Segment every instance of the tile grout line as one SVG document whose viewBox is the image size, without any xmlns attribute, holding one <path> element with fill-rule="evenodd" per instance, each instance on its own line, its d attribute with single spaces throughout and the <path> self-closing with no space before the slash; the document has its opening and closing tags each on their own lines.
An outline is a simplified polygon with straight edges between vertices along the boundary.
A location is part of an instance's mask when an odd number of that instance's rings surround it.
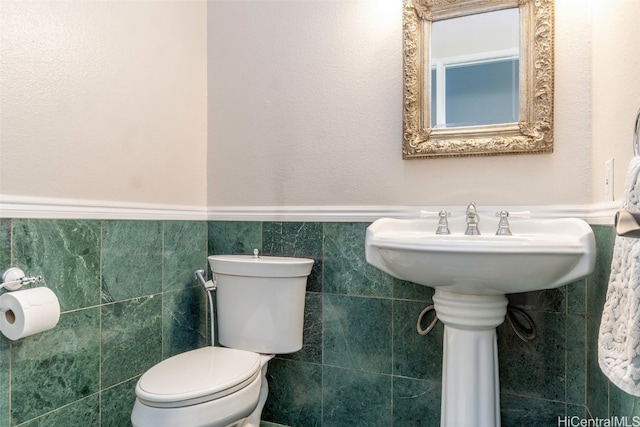
<svg viewBox="0 0 640 427">
<path fill-rule="evenodd" d="M 161 292 L 160 325 L 160 339 L 161 343 L 160 350 L 160 360 L 164 360 L 165 350 L 164 327 L 164 318 L 165 300 L 164 296 L 165 288 L 165 245 L 166 229 L 164 220 L 161 224 Z"/>
<path fill-rule="evenodd" d="M 324 396 L 325 382 L 324 384 L 325 360 L 324 348 L 325 340 L 325 292 L 326 286 L 325 279 L 326 257 L 326 223 L 322 222 L 322 255 L 321 278 L 321 296 L 320 300 L 322 305 L 321 312 L 321 324 L 322 328 L 321 343 L 321 362 L 320 367 L 321 371 L 320 392 L 320 423 L 323 424 L 324 420 L 324 411 L 325 407 Z"/>
<path fill-rule="evenodd" d="M 102 299 L 103 277 L 103 250 L 104 228 L 104 221 L 100 221 L 100 230 L 99 253 L 99 288 L 98 299 L 99 297 L 98 306 L 99 310 L 98 314 L 99 326 L 99 363 L 98 376 L 99 374 L 98 383 L 98 420 L 100 427 L 102 424 L 103 407 L 102 402 L 102 380 L 103 358 L 102 350 L 103 346 L 103 331 L 102 306 L 103 308 Z"/>
<path fill-rule="evenodd" d="M 9 426 L 11 426 L 13 422 L 12 417 L 12 394 L 13 390 L 12 385 L 13 358 L 13 342 L 9 341 L 9 361 L 8 378 L 9 386 L 8 401 L 7 405 L 8 409 L 8 414 L 7 419 L 9 423 Z M 10 247 L 10 266 L 13 266 L 14 258 L 14 220 L 10 218 L 10 233 L 9 237 Z"/>
</svg>

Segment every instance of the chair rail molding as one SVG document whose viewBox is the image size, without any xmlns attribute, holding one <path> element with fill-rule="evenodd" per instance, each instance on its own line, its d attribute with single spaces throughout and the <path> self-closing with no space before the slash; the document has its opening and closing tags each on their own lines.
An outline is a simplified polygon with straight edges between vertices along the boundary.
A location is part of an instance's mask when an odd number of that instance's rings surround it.
<svg viewBox="0 0 640 427">
<path fill-rule="evenodd" d="M 267 221 L 290 222 L 371 222 L 382 217 L 407 218 L 418 217 L 421 210 L 436 211 L 444 209 L 453 213 L 464 212 L 466 205 L 374 206 L 210 206 L 206 207 L 159 204 L 131 203 L 126 202 L 47 198 L 9 195 L 0 195 L 0 218 L 67 219 L 111 219 L 134 220 L 198 220 L 221 221 Z M 592 225 L 612 225 L 616 211 L 620 209 L 620 201 L 585 205 L 534 205 L 530 206 L 516 205 L 478 205 L 480 215 L 491 215 L 503 209 L 515 211 L 530 211 L 533 218 L 557 218 L 574 217 L 583 219 Z"/>
<path fill-rule="evenodd" d="M 205 207 L 159 204 L 135 203 L 116 201 L 73 199 L 50 198 L 6 195 L 0 194 L 0 218 L 60 219 L 94 219 L 149 220 L 207 220 L 207 212 Z"/>
</svg>

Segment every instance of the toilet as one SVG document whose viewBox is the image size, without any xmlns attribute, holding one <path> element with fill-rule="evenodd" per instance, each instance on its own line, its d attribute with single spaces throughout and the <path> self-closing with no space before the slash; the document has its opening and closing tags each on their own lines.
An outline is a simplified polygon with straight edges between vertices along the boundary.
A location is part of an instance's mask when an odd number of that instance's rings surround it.
<svg viewBox="0 0 640 427">
<path fill-rule="evenodd" d="M 207 291 L 211 311 L 213 307 L 211 293 L 216 291 L 216 310 L 219 342 L 223 347 L 210 346 L 186 352 L 169 358 L 155 365 L 141 376 L 136 387 L 136 398 L 131 417 L 133 427 L 259 427 L 262 410 L 268 395 L 267 364 L 276 354 L 292 353 L 302 349 L 305 292 L 307 277 L 311 271 L 313 260 L 302 258 L 259 256 L 256 249 L 253 255 L 217 255 L 208 257 L 214 280 L 204 282 L 202 269 L 195 273 Z M 214 342 L 212 321 L 212 342 Z"/>
</svg>

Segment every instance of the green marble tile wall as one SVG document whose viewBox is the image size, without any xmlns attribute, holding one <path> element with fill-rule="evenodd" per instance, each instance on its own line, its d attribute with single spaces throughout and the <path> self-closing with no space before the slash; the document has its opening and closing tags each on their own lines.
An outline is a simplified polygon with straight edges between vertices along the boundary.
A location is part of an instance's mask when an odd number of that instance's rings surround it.
<svg viewBox="0 0 640 427">
<path fill-rule="evenodd" d="M 435 426 L 439 424 L 442 324 L 424 338 L 415 332 L 416 316 L 432 301 L 430 289 L 393 279 L 368 265 L 364 258 L 365 223 L 194 222 L 188 221 L 97 221 L 0 219 L 0 268 L 19 266 L 30 274 L 41 274 L 60 299 L 62 316 L 56 329 L 13 342 L 0 336 L 0 426 L 127 426 L 138 375 L 163 358 L 206 344 L 206 304 L 203 293 L 190 275 L 196 268 L 205 268 L 207 253 L 250 253 L 257 247 L 265 254 L 309 257 L 315 260 L 306 295 L 304 348 L 299 352 L 274 359 L 269 366 L 270 396 L 262 416 L 267 423 L 290 426 Z M 531 343 L 521 342 L 505 324 L 498 328 L 499 340 L 503 426 L 558 426 L 558 417 L 640 416 L 639 401 L 610 385 L 597 366 L 597 332 L 609 273 L 614 237 L 612 227 L 595 226 L 598 251 L 596 272 L 586 279 L 556 290 L 509 296 L 511 303 L 527 310 L 536 321 L 539 337 Z"/>
<path fill-rule="evenodd" d="M 207 344 L 205 295 L 192 279 L 192 271 L 206 266 L 207 242 L 207 223 L 191 221 L 125 221 L 0 219 L 0 268 L 20 267 L 29 275 L 43 274 L 45 284 L 57 294 L 61 307 L 60 322 L 53 330 L 14 341 L 0 337 L 0 427 L 17 426 L 127 426 L 133 402 L 135 382 L 144 371 L 165 357 Z"/>
<path fill-rule="evenodd" d="M 274 358 L 269 367 L 270 393 L 263 415 L 263 420 L 294 427 L 329 426 L 431 427 L 439 425 L 442 327 L 441 323 L 427 336 L 419 336 L 414 329 L 418 315 L 431 302 L 432 292 L 427 288 L 393 279 L 367 264 L 364 257 L 365 223 L 209 222 L 209 253 L 251 253 L 253 248 L 260 248 L 263 254 L 311 257 L 316 261 L 307 289 L 304 347 L 299 353 Z M 592 276 L 558 289 L 541 292 L 509 295 L 510 303 L 526 310 L 536 322 L 538 337 L 533 341 L 523 343 L 505 323 L 498 328 L 500 360 L 502 418 L 504 427 L 537 426 L 555 426 L 563 419 L 583 420 L 595 416 L 636 415 L 640 399 L 628 396 L 610 385 L 597 366 L 596 337 L 608 279 L 614 236 L 612 227 L 594 226 L 598 246 L 597 267 Z"/>
<path fill-rule="evenodd" d="M 600 420 L 614 418 L 614 423 L 624 420 L 627 425 L 636 426 L 640 425 L 640 398 L 627 394 L 609 382 L 599 369 L 597 358 L 597 340 L 602 311 L 606 296 L 607 283 L 609 278 L 615 238 L 615 231 L 610 227 L 595 227 L 596 237 L 599 244 L 597 265 L 592 281 L 601 285 L 588 289 L 587 308 L 587 331 L 586 374 L 587 378 L 586 403 L 587 411 L 589 416 Z"/>
</svg>

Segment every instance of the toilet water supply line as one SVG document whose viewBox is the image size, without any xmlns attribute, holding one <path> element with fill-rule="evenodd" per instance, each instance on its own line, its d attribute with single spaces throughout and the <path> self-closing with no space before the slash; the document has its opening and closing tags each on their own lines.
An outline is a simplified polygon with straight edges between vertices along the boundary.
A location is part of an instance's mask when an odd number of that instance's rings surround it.
<svg viewBox="0 0 640 427">
<path fill-rule="evenodd" d="M 522 341 L 527 342 L 531 341 L 537 337 L 537 332 L 535 324 L 532 318 L 523 310 L 512 305 L 508 305 L 507 308 L 506 320 L 516 334 Z M 421 326 L 424 316 L 431 311 L 435 310 L 434 305 L 430 305 L 424 308 L 418 317 L 416 328 L 419 335 L 426 336 L 435 326 L 439 320 L 437 314 L 425 330 Z M 524 319 L 528 326 L 524 325 L 518 318 L 518 315 Z"/>
<path fill-rule="evenodd" d="M 194 275 L 197 281 L 202 285 L 206 292 L 208 300 L 210 317 L 210 324 L 211 346 L 215 345 L 215 318 L 213 298 L 213 292 L 217 291 L 217 286 L 216 282 L 215 273 L 213 273 L 213 279 L 207 281 L 204 276 L 205 275 L 205 271 L 201 269 L 194 271 Z M 256 259 L 260 258 L 258 249 L 254 249 L 253 254 L 253 258 Z"/>
<path fill-rule="evenodd" d="M 215 273 L 213 280 L 206 281 L 204 277 L 205 271 L 203 270 L 196 270 L 194 273 L 195 277 L 205 290 L 206 291 L 209 305 L 210 322 L 210 326 L 211 346 L 215 345 L 215 335 L 214 328 L 215 324 L 214 313 L 213 297 L 212 293 L 216 291 L 217 287 L 215 279 Z"/>
</svg>

